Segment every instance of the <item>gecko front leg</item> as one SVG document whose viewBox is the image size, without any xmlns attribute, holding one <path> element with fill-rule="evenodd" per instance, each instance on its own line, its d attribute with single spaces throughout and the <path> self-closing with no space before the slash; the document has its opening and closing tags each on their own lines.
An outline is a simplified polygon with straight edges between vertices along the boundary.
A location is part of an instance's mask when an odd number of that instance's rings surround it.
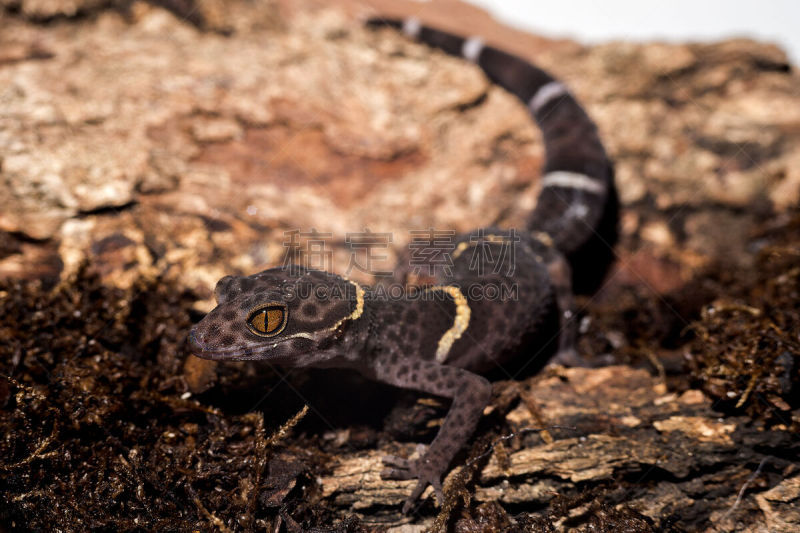
<svg viewBox="0 0 800 533">
<path fill-rule="evenodd" d="M 382 473 L 383 479 L 418 479 L 418 483 L 403 506 L 403 512 L 407 514 L 429 483 L 433 486 L 439 502 L 443 502 L 442 478 L 454 456 L 465 444 L 473 432 L 485 407 L 489 402 L 492 388 L 490 382 L 483 377 L 462 369 L 427 361 L 413 360 L 402 361 L 380 368 L 376 375 L 377 380 L 396 386 L 452 399 L 452 405 L 438 433 L 425 453 L 416 460 L 394 457 L 383 458 L 387 467 Z"/>
</svg>

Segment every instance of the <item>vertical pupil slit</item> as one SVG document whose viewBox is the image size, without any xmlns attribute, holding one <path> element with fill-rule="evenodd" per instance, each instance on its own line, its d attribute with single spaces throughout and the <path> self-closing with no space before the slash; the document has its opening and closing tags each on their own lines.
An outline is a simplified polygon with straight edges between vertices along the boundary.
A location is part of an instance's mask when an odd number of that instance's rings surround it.
<svg viewBox="0 0 800 533">
<path fill-rule="evenodd" d="M 258 310 L 251 314 L 248 323 L 255 332 L 262 334 L 277 334 L 282 328 L 284 324 L 285 312 L 283 308 L 279 307 L 268 307 Z"/>
<path fill-rule="evenodd" d="M 251 320 L 252 326 L 257 330 L 261 332 L 266 332 L 265 315 L 265 311 L 260 311 L 253 316 Z"/>
</svg>

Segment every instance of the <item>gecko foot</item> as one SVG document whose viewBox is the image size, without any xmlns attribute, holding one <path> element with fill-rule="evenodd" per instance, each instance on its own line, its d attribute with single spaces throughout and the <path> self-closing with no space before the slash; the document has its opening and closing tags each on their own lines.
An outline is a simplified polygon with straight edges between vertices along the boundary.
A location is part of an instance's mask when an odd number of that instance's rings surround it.
<svg viewBox="0 0 800 533">
<path fill-rule="evenodd" d="M 429 484 L 433 486 L 437 501 L 441 504 L 444 500 L 441 479 L 441 473 L 436 470 L 424 456 L 420 459 L 412 460 L 394 456 L 387 456 L 382 459 L 386 467 L 381 473 L 382 479 L 392 479 L 405 480 L 417 478 L 418 482 L 408 499 L 404 503 L 402 510 L 403 514 L 408 514 L 425 489 Z"/>
<path fill-rule="evenodd" d="M 609 354 L 604 355 L 591 360 L 581 355 L 573 348 L 559 350 L 550 361 L 548 366 L 557 365 L 572 367 L 594 368 L 612 365 L 615 361 L 613 357 Z"/>
</svg>

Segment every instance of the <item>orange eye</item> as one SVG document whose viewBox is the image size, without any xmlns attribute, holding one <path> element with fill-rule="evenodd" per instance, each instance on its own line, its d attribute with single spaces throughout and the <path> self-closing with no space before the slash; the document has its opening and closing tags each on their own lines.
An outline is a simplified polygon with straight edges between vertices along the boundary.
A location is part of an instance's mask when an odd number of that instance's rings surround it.
<svg viewBox="0 0 800 533">
<path fill-rule="evenodd" d="M 287 319 L 287 313 L 284 306 L 273 304 L 254 310 L 248 317 L 247 324 L 254 333 L 261 336 L 274 336 L 284 329 Z"/>
</svg>

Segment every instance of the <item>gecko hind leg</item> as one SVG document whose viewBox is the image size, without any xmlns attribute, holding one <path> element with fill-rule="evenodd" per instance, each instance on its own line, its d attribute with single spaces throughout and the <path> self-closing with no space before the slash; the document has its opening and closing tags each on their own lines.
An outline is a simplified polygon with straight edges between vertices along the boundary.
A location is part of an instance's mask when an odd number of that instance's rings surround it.
<svg viewBox="0 0 800 533">
<path fill-rule="evenodd" d="M 551 281 L 554 288 L 559 317 L 559 341 L 558 350 L 551 360 L 549 365 L 560 365 L 574 367 L 591 367 L 608 365 L 614 361 L 612 356 L 603 357 L 596 361 L 591 361 L 578 353 L 577 348 L 578 326 L 571 280 L 572 273 L 568 262 L 562 254 L 555 252 L 548 259 L 547 266 Z"/>
</svg>

